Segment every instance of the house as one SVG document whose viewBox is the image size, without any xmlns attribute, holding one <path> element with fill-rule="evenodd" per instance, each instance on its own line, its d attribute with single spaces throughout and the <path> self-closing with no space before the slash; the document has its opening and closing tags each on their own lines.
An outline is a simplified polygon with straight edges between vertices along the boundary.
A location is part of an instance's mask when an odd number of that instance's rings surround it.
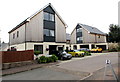
<svg viewBox="0 0 120 82">
<path fill-rule="evenodd" d="M 107 35 L 98 29 L 94 27 L 83 24 L 78 23 L 74 30 L 72 31 L 71 35 L 71 39 L 72 49 L 88 48 L 90 49 L 96 47 L 100 47 L 104 49 L 107 49 L 106 36 Z"/>
<path fill-rule="evenodd" d="M 6 43 L 2 42 L 1 44 L 0 42 L 0 50 L 3 51 L 7 51 L 8 47 L 9 49 L 8 43 Z"/>
<path fill-rule="evenodd" d="M 36 51 L 40 51 L 41 53 L 42 54 L 47 55 L 45 54 L 50 54 L 52 50 L 62 50 L 66 48 L 66 31 L 67 25 L 58 13 L 53 6 L 50 3 L 44 7 L 26 19 L 10 31 L 8 32 L 9 34 L 9 43 L 10 47 L 16 47 L 18 51 L 25 50 L 30 50 L 32 49 Z"/>
</svg>

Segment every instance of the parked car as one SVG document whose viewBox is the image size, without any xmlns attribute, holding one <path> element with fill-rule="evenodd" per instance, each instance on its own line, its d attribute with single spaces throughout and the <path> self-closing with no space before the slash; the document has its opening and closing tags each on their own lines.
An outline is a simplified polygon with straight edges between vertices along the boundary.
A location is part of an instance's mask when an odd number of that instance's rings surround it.
<svg viewBox="0 0 120 82">
<path fill-rule="evenodd" d="M 80 51 L 89 51 L 87 52 L 91 51 L 87 48 L 81 48 L 77 50 Z"/>
<path fill-rule="evenodd" d="M 58 58 L 60 60 L 71 59 L 72 57 L 72 55 L 67 53 L 66 51 L 62 51 L 64 52 L 60 51 L 62 52 L 54 50 L 50 53 L 53 54 L 55 54 Z"/>
<path fill-rule="evenodd" d="M 58 58 L 58 60 L 60 60 L 62 56 L 61 55 L 59 51 L 53 50 L 53 52 L 52 50 L 50 54 L 52 55 L 53 54 L 57 56 Z"/>
<path fill-rule="evenodd" d="M 91 54 L 89 49 L 87 48 L 80 48 L 82 49 L 78 49 L 78 51 L 84 51 L 84 52 L 86 56 L 90 56 Z"/>
<path fill-rule="evenodd" d="M 77 56 L 75 57 L 81 56 L 79 57 L 84 57 L 85 54 L 84 51 L 73 50 L 69 50 L 71 51 L 67 52 L 73 56 Z"/>
<path fill-rule="evenodd" d="M 102 52 L 102 48 L 96 47 L 98 48 L 94 48 L 89 51 L 93 52 Z"/>
<path fill-rule="evenodd" d="M 61 59 L 63 60 L 67 59 L 71 59 L 72 57 L 73 56 L 65 51 L 64 50 L 61 54 Z"/>
</svg>

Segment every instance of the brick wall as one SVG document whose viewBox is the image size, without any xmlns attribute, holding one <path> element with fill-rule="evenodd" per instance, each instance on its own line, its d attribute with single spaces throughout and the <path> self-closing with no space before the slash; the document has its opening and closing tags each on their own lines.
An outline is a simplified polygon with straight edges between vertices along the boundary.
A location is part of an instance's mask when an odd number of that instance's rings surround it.
<svg viewBox="0 0 120 82">
<path fill-rule="evenodd" d="M 1 53 L 0 55 L 2 55 L 2 59 L 2 63 L 7 63 L 14 62 L 27 61 L 35 59 L 34 58 L 34 51 L 32 50 L 28 50 L 26 51 L 2 51 L 2 54 Z"/>
</svg>

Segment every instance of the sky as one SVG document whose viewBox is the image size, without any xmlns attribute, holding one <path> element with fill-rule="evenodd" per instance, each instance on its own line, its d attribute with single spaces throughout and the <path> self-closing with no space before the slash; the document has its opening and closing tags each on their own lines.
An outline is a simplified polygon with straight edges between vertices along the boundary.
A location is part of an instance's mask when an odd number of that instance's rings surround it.
<svg viewBox="0 0 120 82">
<path fill-rule="evenodd" d="M 97 28 L 105 33 L 108 33 L 109 31 L 109 25 L 112 24 L 118 24 L 118 4 L 119 0 L 0 0 L 0 34 L 1 40 L 5 42 L 9 42 L 9 36 L 8 32 L 13 28 L 24 20 L 28 17 L 35 13 L 35 12 L 39 10 L 49 3 L 51 3 L 56 10 L 68 26 L 68 27 L 66 30 L 67 33 L 71 33 L 77 24 L 78 23 L 80 23 L 92 26 Z"/>
</svg>

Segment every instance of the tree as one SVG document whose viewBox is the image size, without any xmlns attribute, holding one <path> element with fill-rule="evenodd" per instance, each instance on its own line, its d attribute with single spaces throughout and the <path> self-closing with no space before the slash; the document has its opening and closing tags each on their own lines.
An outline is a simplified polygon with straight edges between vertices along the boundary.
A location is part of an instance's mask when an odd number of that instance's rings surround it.
<svg viewBox="0 0 120 82">
<path fill-rule="evenodd" d="M 120 26 L 118 25 L 111 24 L 109 27 L 111 27 L 109 29 L 110 31 L 107 36 L 108 43 L 109 42 L 117 42 L 115 43 L 120 42 Z"/>
</svg>

